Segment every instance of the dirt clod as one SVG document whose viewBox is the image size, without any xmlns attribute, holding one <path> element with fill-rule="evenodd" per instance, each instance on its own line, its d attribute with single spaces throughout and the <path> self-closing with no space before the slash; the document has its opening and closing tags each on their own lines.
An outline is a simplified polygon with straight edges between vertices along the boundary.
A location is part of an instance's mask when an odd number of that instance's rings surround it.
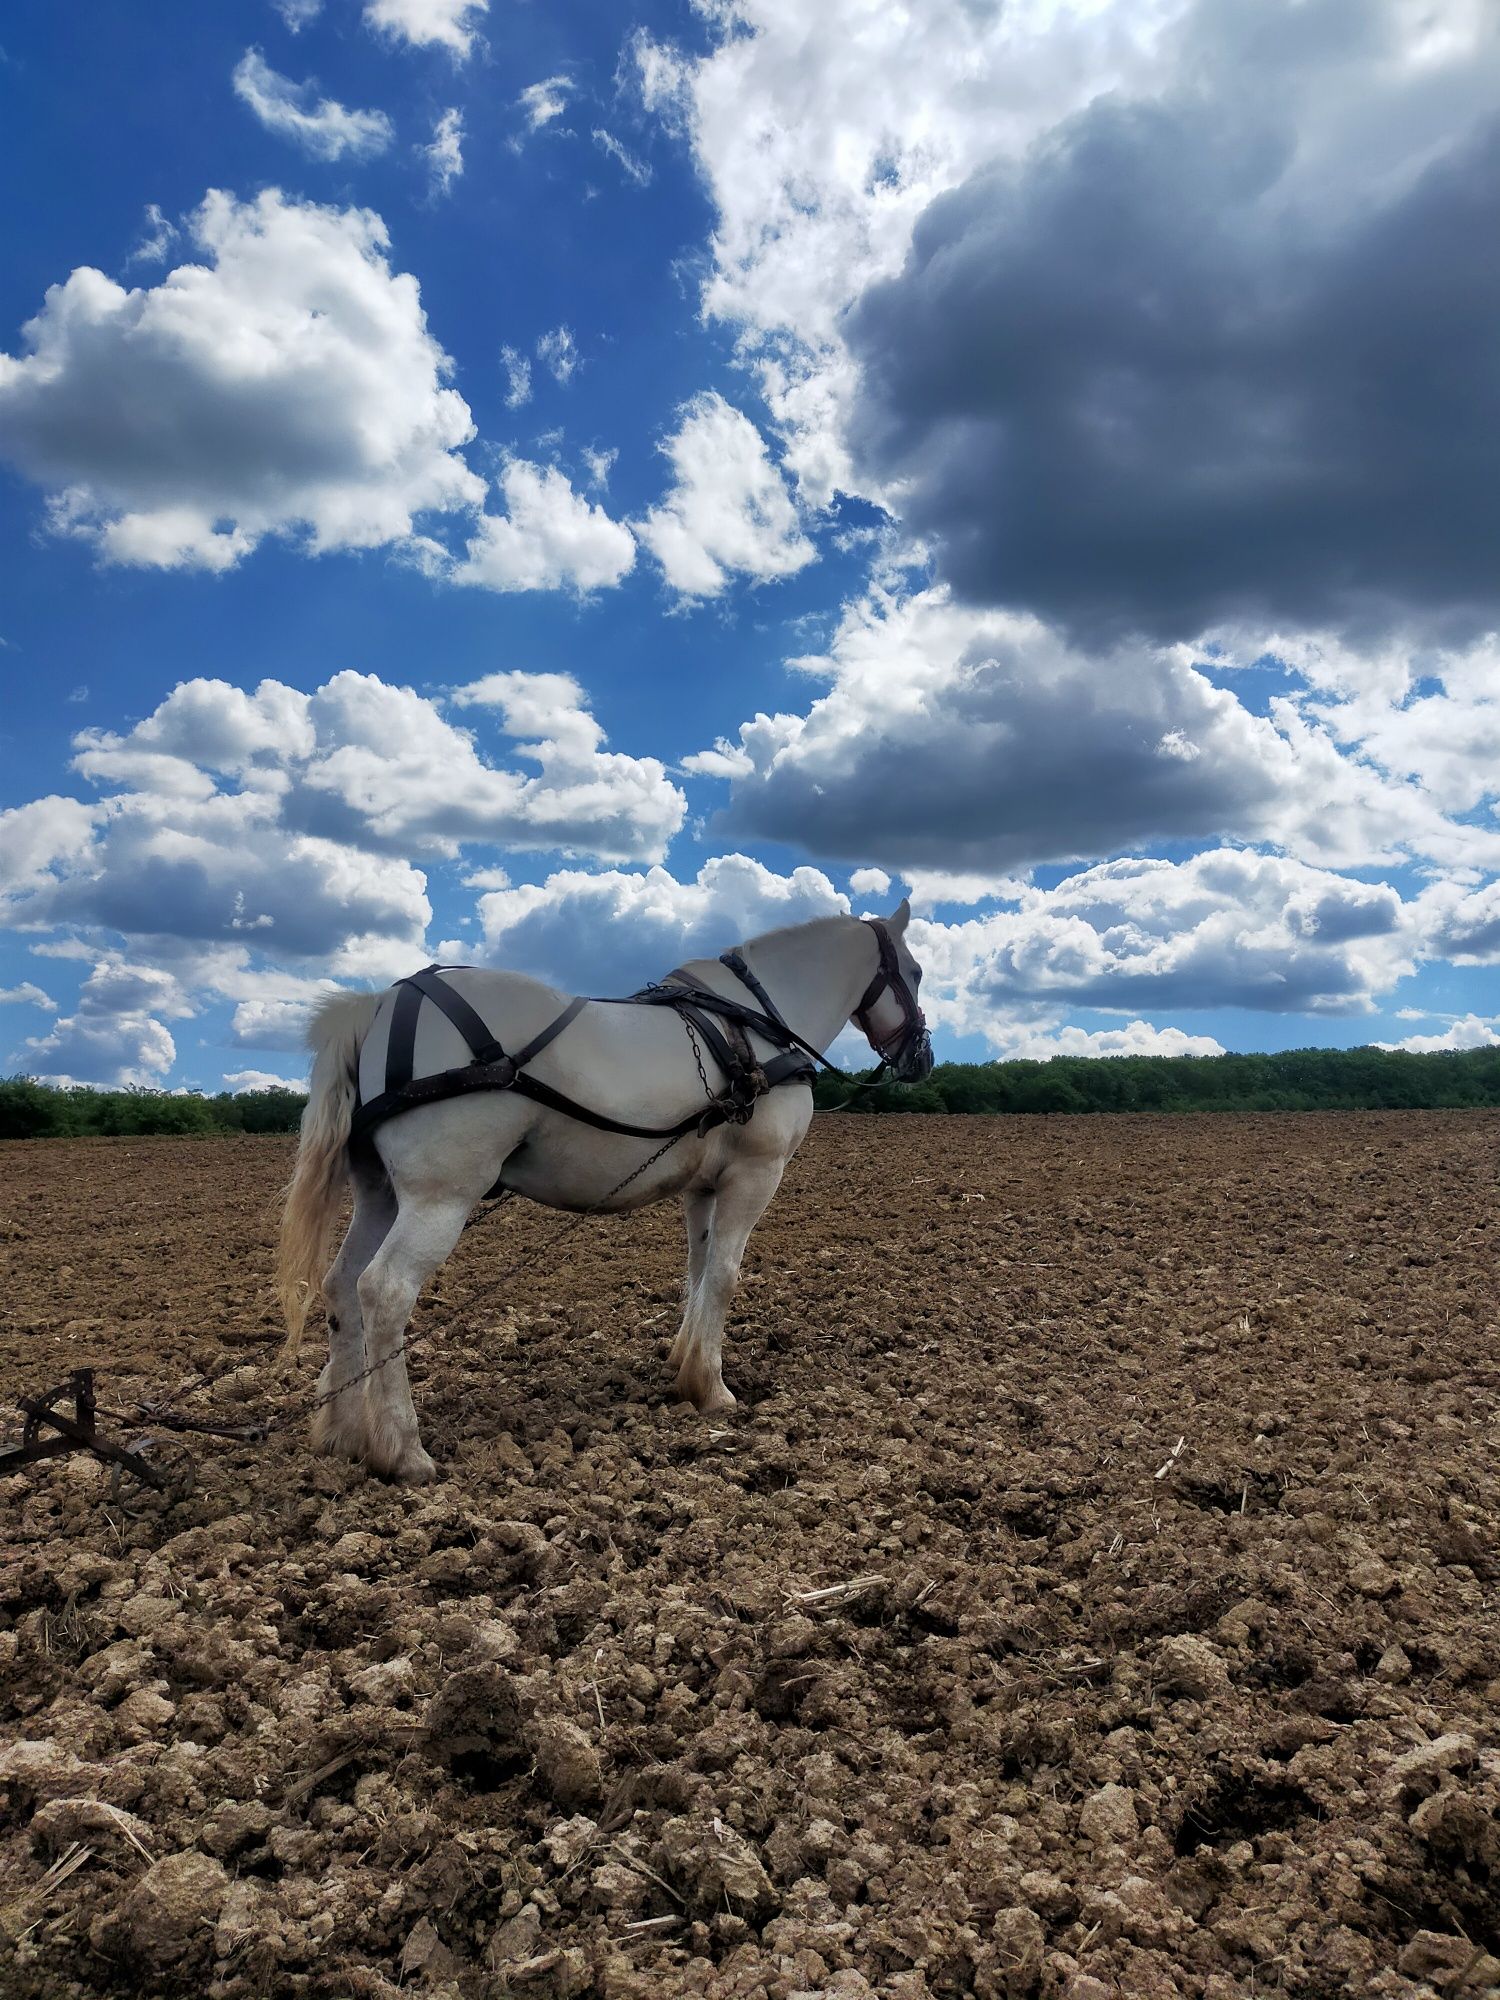
<svg viewBox="0 0 1500 2000">
<path fill-rule="evenodd" d="M 415 1314 L 410 1363 L 436 1483 L 407 1491 L 314 1452 L 300 1427 L 267 1444 L 192 1437 L 197 1482 L 169 1506 L 70 1458 L 0 1481 L 0 1994 L 16 2000 L 1202 2000 L 1472 2000 L 1500 1981 L 1500 1363 L 1494 1350 L 1500 1116 L 1363 1114 L 1344 1118 L 821 1119 L 750 1247 L 725 1349 L 737 1412 L 707 1422 L 672 1400 L 662 1377 L 680 1295 L 681 1218 L 671 1209 L 593 1222 L 514 1284 L 496 1275 L 557 1223 L 517 1203 L 469 1232 Z M 232 1420 L 308 1393 L 321 1357 L 281 1358 L 269 1289 L 270 1202 L 289 1165 L 284 1141 L 41 1143 L 0 1149 L 11 1231 L 0 1244 L 0 1401 L 93 1364 L 106 1409 L 153 1399 Z"/>
<path fill-rule="evenodd" d="M 186 1850 L 153 1863 L 114 1908 L 96 1920 L 89 1934 L 94 1947 L 108 1955 L 123 1954 L 148 1973 L 173 1969 L 182 1972 L 206 1962 L 212 1950 L 214 1928 L 229 1891 L 229 1879 L 221 1864 L 205 1854 Z"/>
</svg>

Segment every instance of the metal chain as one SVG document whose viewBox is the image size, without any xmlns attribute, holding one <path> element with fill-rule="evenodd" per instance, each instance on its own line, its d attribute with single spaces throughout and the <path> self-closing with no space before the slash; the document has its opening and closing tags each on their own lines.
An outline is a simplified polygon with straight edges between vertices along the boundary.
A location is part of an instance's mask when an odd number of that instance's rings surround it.
<svg viewBox="0 0 1500 2000">
<path fill-rule="evenodd" d="M 700 1079 L 706 1096 L 712 1101 L 713 1093 L 706 1073 L 699 1042 L 699 1038 L 691 1020 L 685 1012 L 679 1016 L 687 1033 Z"/>
</svg>

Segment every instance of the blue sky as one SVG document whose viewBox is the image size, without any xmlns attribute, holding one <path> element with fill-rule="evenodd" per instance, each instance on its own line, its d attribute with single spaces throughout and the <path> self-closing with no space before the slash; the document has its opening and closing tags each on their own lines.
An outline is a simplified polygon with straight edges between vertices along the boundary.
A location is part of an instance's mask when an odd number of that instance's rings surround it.
<svg viewBox="0 0 1500 2000">
<path fill-rule="evenodd" d="M 72 14 L 21 0 L 0 35 L 0 139 L 12 185 L 0 290 L 0 1071 L 203 1087 L 301 1074 L 301 1020 L 328 982 L 380 983 L 437 954 L 513 964 L 569 987 L 612 992 L 770 924 L 912 896 L 939 1052 L 963 1056 L 1495 1040 L 1500 918 L 1500 523 L 1498 519 L 1500 30 L 1471 0 L 1276 0 L 1162 5 L 748 0 L 618 8 L 449 0 L 237 0 Z"/>
</svg>

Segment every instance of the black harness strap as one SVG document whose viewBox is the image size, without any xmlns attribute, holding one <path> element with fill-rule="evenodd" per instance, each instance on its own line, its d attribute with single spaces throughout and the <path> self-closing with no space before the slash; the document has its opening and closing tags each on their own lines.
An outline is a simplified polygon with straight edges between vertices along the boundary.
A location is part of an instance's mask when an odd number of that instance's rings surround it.
<svg viewBox="0 0 1500 2000">
<path fill-rule="evenodd" d="M 521 1074 L 516 1078 L 513 1087 L 517 1093 L 602 1131 L 649 1139 L 664 1139 L 684 1136 L 694 1130 L 704 1133 L 726 1120 L 728 1113 L 714 1100 L 701 1112 L 695 1111 L 674 1125 L 660 1128 L 638 1126 L 595 1112 L 537 1080 Z"/>
<path fill-rule="evenodd" d="M 720 960 L 760 1003 L 756 1009 L 705 988 L 681 968 L 622 1003 L 670 1006 L 702 1042 L 727 1080 L 723 1093 L 670 1127 L 642 1127 L 596 1112 L 524 1073 L 528 1064 L 565 1030 L 590 999 L 578 996 L 515 1056 L 508 1055 L 478 1011 L 443 979 L 443 968 L 434 964 L 397 982 L 388 1046 L 385 1091 L 354 1110 L 350 1139 L 362 1142 L 377 1125 L 406 1109 L 480 1091 L 508 1089 L 596 1129 L 642 1139 L 669 1140 L 729 1122 L 747 1122 L 759 1097 L 786 1082 L 811 1082 L 818 1066 L 840 1073 L 813 1045 L 791 1028 L 741 952 L 731 949 Z M 423 998 L 436 1004 L 469 1046 L 473 1060 L 461 1067 L 414 1079 L 416 1030 Z M 855 1015 L 860 1020 L 887 986 L 895 987 L 909 1016 L 922 1020 L 901 980 L 895 950 L 883 923 L 866 919 L 877 935 L 880 966 Z M 748 1039 L 754 1032 L 779 1052 L 762 1064 L 755 1056 Z"/>
<path fill-rule="evenodd" d="M 720 1016 L 724 1020 L 761 1035 L 777 1047 L 801 1052 L 800 1062 L 810 1075 L 818 1064 L 833 1074 L 841 1073 L 811 1043 L 789 1027 L 756 981 L 752 989 L 768 1000 L 769 1013 L 762 1012 L 696 984 L 685 970 L 679 968 L 668 975 L 666 980 L 631 996 L 631 1004 L 659 1004 L 679 1008 L 684 998 Z M 740 977 L 745 977 L 729 960 L 726 954 L 723 962 Z"/>
<path fill-rule="evenodd" d="M 438 967 L 434 965 L 409 976 L 401 983 L 408 992 L 415 990 L 419 1004 L 422 997 L 430 998 L 446 1016 L 466 1042 L 476 1063 L 485 1064 L 499 1062 L 506 1052 L 477 1011 L 453 988 L 443 980 Z"/>
<path fill-rule="evenodd" d="M 726 966 L 754 995 L 766 1015 L 780 1027 L 786 1029 L 787 1025 L 780 1011 L 739 950 L 732 949 L 721 954 L 719 962 Z"/>
<path fill-rule="evenodd" d="M 388 1043 L 386 1069 L 387 1091 L 400 1090 L 411 1082 L 414 1072 L 415 1040 L 422 994 L 413 981 L 404 981 L 399 986 L 394 1004 Z"/>
<path fill-rule="evenodd" d="M 522 1070 L 568 1026 L 589 1002 L 587 996 L 576 996 L 558 1016 L 511 1059 L 517 1071 Z"/>
<path fill-rule="evenodd" d="M 754 1067 L 747 1040 L 737 1048 L 698 1002 L 699 997 L 695 992 L 690 999 L 686 991 L 673 1010 L 689 1024 L 707 1047 L 720 1070 L 733 1081 L 741 1071 Z M 729 1021 L 731 1032 L 735 1024 Z"/>
</svg>

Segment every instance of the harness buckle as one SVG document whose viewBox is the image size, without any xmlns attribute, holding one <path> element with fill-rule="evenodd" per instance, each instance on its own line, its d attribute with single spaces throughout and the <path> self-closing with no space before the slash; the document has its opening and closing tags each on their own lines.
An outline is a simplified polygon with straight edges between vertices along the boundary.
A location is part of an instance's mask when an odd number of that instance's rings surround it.
<svg viewBox="0 0 1500 2000">
<path fill-rule="evenodd" d="M 749 1123 L 759 1100 L 771 1087 L 761 1066 L 757 1062 L 737 1067 L 730 1075 L 724 1089 L 713 1101 L 713 1107 L 722 1121 L 742 1127 Z"/>
</svg>

